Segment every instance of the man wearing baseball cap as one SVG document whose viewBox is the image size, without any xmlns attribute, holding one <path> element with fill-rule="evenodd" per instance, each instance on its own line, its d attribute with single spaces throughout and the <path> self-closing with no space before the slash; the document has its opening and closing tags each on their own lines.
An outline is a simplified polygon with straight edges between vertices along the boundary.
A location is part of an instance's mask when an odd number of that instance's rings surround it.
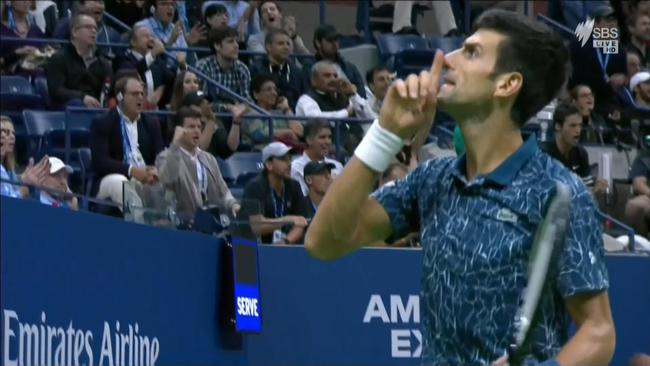
<svg viewBox="0 0 650 366">
<path fill-rule="evenodd" d="M 40 190 L 40 201 L 41 203 L 55 207 L 60 207 L 69 208 L 74 210 L 78 210 L 78 202 L 76 197 L 72 196 L 66 196 L 65 193 L 71 193 L 71 192 L 68 186 L 68 178 L 73 172 L 72 167 L 63 163 L 58 157 L 49 157 L 50 167 L 50 174 L 43 180 L 42 186 L 48 190 Z"/>
<path fill-rule="evenodd" d="M 254 232 L 261 237 L 262 243 L 285 244 L 298 244 L 302 239 L 307 222 L 307 207 L 299 184 L 290 178 L 291 166 L 291 148 L 280 142 L 272 142 L 262 149 L 263 171 L 246 185 L 243 196 L 243 209 L 249 216 Z M 255 212 L 248 208 L 254 201 L 260 208 Z"/>
<path fill-rule="evenodd" d="M 343 59 L 339 52 L 339 39 L 342 35 L 332 25 L 324 24 L 315 29 L 313 40 L 314 47 L 316 51 L 315 58 L 315 62 L 310 64 L 305 63 L 303 69 L 303 80 L 305 85 L 311 86 L 311 69 L 313 64 L 320 61 L 325 60 L 332 62 L 342 73 L 341 77 L 345 78 L 356 87 L 356 91 L 362 98 L 366 98 L 365 87 L 364 80 L 357 67 L 353 64 Z"/>
<path fill-rule="evenodd" d="M 642 71 L 637 73 L 631 78 L 630 83 L 630 89 L 634 98 L 634 102 L 637 108 L 650 108 L 650 73 L 646 71 Z"/>
<path fill-rule="evenodd" d="M 306 185 L 308 188 L 308 194 L 306 198 L 308 200 L 309 218 L 313 218 L 319 205 L 332 182 L 331 170 L 335 168 L 335 164 L 319 161 L 311 161 L 304 166 L 303 174 Z"/>
</svg>

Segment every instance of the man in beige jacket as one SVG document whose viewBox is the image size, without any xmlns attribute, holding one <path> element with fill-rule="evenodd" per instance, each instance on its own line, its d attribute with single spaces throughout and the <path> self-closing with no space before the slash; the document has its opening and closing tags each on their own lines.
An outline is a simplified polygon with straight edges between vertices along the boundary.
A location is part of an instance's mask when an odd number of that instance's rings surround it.
<svg viewBox="0 0 650 366">
<path fill-rule="evenodd" d="M 239 210 L 240 206 L 231 193 L 223 179 L 216 160 L 211 154 L 201 150 L 198 146 L 202 130 L 201 114 L 195 110 L 185 107 L 178 111 L 175 122 L 176 126 L 173 140 L 169 147 L 159 154 L 156 159 L 156 167 L 159 173 L 160 182 L 175 193 L 177 201 L 177 212 L 181 220 L 191 220 L 198 208 L 209 206 L 217 206 L 221 211 L 236 214 Z"/>
</svg>

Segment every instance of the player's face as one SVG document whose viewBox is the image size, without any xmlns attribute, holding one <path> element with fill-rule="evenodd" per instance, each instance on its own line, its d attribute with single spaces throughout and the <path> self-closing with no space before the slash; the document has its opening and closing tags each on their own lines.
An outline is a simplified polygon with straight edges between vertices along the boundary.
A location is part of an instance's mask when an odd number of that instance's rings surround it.
<svg viewBox="0 0 650 366">
<path fill-rule="evenodd" d="M 463 47 L 450 53 L 445 56 L 445 63 L 446 71 L 444 75 L 444 83 L 440 88 L 437 96 L 439 108 L 455 116 L 465 113 L 471 113 L 471 109 L 488 107 L 492 104 L 497 83 L 497 79 L 493 74 L 498 54 L 498 45 L 504 40 L 505 36 L 491 30 L 479 30 L 466 40 Z"/>
<path fill-rule="evenodd" d="M 578 145 L 582 127 L 582 116 L 578 114 L 573 114 L 566 117 L 563 125 L 555 133 L 559 133 L 565 144 L 570 146 L 574 146 Z"/>
</svg>

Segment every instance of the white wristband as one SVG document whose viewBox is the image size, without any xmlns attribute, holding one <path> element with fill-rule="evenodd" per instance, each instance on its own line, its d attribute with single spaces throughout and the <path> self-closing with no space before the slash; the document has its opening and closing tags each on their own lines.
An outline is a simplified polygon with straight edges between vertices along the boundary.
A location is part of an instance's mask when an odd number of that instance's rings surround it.
<svg viewBox="0 0 650 366">
<path fill-rule="evenodd" d="M 378 120 L 375 120 L 358 146 L 355 151 L 355 156 L 371 169 L 379 173 L 384 172 L 394 159 L 396 154 L 401 150 L 404 144 L 403 139 L 380 126 Z"/>
</svg>

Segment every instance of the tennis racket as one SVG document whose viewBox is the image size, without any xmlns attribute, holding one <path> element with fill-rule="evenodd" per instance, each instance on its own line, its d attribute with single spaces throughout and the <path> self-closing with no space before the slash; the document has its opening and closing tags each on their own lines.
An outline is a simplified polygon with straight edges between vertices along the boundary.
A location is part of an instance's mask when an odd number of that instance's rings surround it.
<svg viewBox="0 0 650 366">
<path fill-rule="evenodd" d="M 520 306 L 516 314 L 514 338 L 508 357 L 509 364 L 513 366 L 520 365 L 526 355 L 526 346 L 531 340 L 531 331 L 538 315 L 538 306 L 541 295 L 546 284 L 550 266 L 555 253 L 559 252 L 559 247 L 563 241 L 569 221 L 569 211 L 571 195 L 569 187 L 558 182 L 555 193 L 551 198 L 545 217 L 538 227 L 535 236 L 529 259 L 527 275 L 528 280 L 521 297 Z"/>
</svg>

